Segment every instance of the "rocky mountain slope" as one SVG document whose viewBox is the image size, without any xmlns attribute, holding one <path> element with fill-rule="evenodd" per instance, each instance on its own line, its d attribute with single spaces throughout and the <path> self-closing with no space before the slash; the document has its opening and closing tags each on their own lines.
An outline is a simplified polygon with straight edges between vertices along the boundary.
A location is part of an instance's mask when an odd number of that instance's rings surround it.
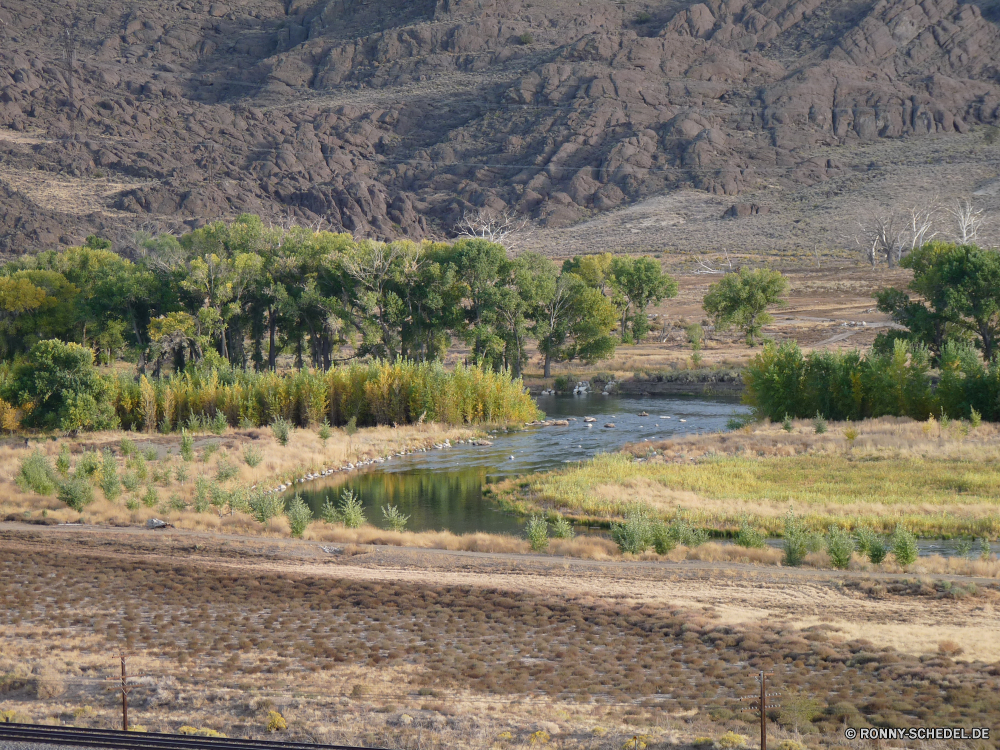
<svg viewBox="0 0 1000 750">
<path fill-rule="evenodd" d="M 276 222 L 298 221 L 380 238 L 447 236 L 464 213 L 479 208 L 517 211 L 542 227 L 561 228 L 654 195 L 681 189 L 724 197 L 726 206 L 763 187 L 795 190 L 837 179 L 858 166 L 830 154 L 838 148 L 893 139 L 950 138 L 1000 118 L 1000 3 L 947 0 L 584 0 L 244 0 L 240 2 L 169 0 L 0 0 L 0 251 L 8 253 L 73 241 L 94 230 L 125 239 L 136 227 L 155 232 L 253 210 Z"/>
</svg>

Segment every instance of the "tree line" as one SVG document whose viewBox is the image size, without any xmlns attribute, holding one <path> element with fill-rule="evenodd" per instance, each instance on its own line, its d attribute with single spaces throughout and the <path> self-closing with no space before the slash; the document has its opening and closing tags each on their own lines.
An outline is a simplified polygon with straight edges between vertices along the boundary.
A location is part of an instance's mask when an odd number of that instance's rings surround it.
<svg viewBox="0 0 1000 750">
<path fill-rule="evenodd" d="M 297 367 L 330 368 L 335 363 L 363 357 L 421 362 L 440 360 L 456 339 L 470 347 L 469 364 L 520 375 L 531 340 L 544 357 L 546 377 L 553 362 L 576 360 L 591 362 L 612 356 L 618 343 L 639 341 L 648 329 L 646 308 L 676 294 L 677 285 L 654 258 L 601 255 L 573 258 L 559 266 L 536 252 L 512 258 L 501 245 L 475 237 L 450 243 L 356 241 L 348 234 L 266 227 L 257 215 L 242 215 L 230 224 L 217 222 L 178 237 L 166 235 L 142 237 L 140 256 L 131 261 L 113 252 L 109 241 L 90 236 L 84 246 L 23 257 L 0 268 L 0 359 L 16 359 L 41 340 L 56 339 L 88 347 L 105 364 L 130 353 L 142 373 L 158 375 L 165 366 L 181 371 L 187 362 L 211 361 L 245 370 L 275 370 L 279 353 L 291 353 Z"/>
</svg>

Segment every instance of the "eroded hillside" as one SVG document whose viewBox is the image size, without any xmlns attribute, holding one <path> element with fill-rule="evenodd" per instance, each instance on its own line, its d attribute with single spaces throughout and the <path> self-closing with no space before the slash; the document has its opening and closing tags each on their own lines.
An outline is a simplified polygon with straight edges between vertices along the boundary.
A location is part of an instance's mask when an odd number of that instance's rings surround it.
<svg viewBox="0 0 1000 750">
<path fill-rule="evenodd" d="M 97 229 L 125 244 L 136 226 L 155 231 L 246 211 L 384 238 L 446 235 L 471 208 L 514 209 L 553 230 L 671 189 L 732 197 L 765 189 L 801 190 L 871 168 L 834 152 L 887 139 L 939 139 L 995 122 L 1000 114 L 1000 28 L 992 1 L 962 4 L 952 0 L 731 0 L 636 2 L 545 0 L 399 0 L 393 3 L 352 0 L 248 0 L 242 3 L 102 0 L 1 0 L 0 80 L 0 251 L 11 252 L 76 240 Z"/>
</svg>

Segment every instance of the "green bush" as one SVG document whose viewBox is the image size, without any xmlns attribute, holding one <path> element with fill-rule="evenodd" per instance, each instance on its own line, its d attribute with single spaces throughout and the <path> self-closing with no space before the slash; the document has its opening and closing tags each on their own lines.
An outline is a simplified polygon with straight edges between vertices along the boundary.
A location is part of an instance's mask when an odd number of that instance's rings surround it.
<svg viewBox="0 0 1000 750">
<path fill-rule="evenodd" d="M 216 479 L 220 482 L 225 482 L 237 476 L 239 472 L 239 467 L 236 465 L 224 460 L 220 460 L 216 467 Z"/>
<path fill-rule="evenodd" d="M 138 453 L 138 449 L 134 441 L 127 437 L 122 437 L 119 444 L 122 455 L 127 458 L 137 454 Z"/>
<path fill-rule="evenodd" d="M 553 531 L 553 537 L 561 539 L 572 539 L 575 533 L 572 523 L 566 518 L 562 516 L 558 516 L 552 523 Z"/>
<path fill-rule="evenodd" d="M 100 454 L 94 451 L 87 451 L 81 455 L 75 468 L 74 474 L 88 479 L 93 477 L 100 472 L 102 464 Z"/>
<path fill-rule="evenodd" d="M 568 393 L 571 389 L 571 382 L 568 376 L 563 375 L 555 378 L 553 388 L 560 393 Z"/>
<path fill-rule="evenodd" d="M 528 520 L 526 526 L 526 536 L 533 551 L 538 552 L 543 552 L 547 549 L 549 544 L 548 531 L 548 524 L 545 518 L 539 515 L 533 515 Z"/>
<path fill-rule="evenodd" d="M 521 45 L 529 45 L 533 44 L 534 40 L 533 35 L 529 32 L 524 32 L 518 36 L 518 40 Z"/>
<path fill-rule="evenodd" d="M 13 369 L 9 390 L 20 404 L 30 403 L 34 406 L 23 418 L 24 425 L 46 429 L 79 430 L 99 430 L 116 428 L 119 423 L 112 404 L 107 380 L 100 376 L 93 362 L 93 352 L 85 347 L 53 339 L 37 342 L 29 351 L 25 359 Z"/>
<path fill-rule="evenodd" d="M 148 467 L 145 460 L 142 456 L 137 454 L 133 456 L 126 461 L 126 466 L 134 471 L 141 481 L 145 481 L 148 477 Z"/>
<path fill-rule="evenodd" d="M 815 434 L 825 434 L 828 428 L 826 420 L 818 411 L 813 419 L 813 422 Z"/>
<path fill-rule="evenodd" d="M 327 440 L 331 437 L 332 433 L 328 419 L 325 419 L 318 430 L 317 434 L 325 448 Z"/>
<path fill-rule="evenodd" d="M 784 526 L 783 542 L 784 564 L 790 566 L 801 566 L 808 552 L 809 535 L 803 528 L 797 518 L 791 512 L 786 515 Z"/>
<path fill-rule="evenodd" d="M 75 476 L 64 481 L 60 482 L 57 495 L 59 500 L 63 502 L 69 507 L 75 510 L 79 511 L 92 502 L 94 498 L 93 493 L 93 488 L 90 482 L 84 478 L 79 476 Z"/>
<path fill-rule="evenodd" d="M 181 434 L 180 453 L 183 460 L 189 462 L 194 460 L 194 440 L 187 430 L 182 429 Z"/>
<path fill-rule="evenodd" d="M 735 540 L 735 543 L 739 546 L 747 548 L 764 548 L 766 545 L 766 538 L 763 532 L 751 525 L 748 519 L 742 518 Z"/>
<path fill-rule="evenodd" d="M 636 14 L 635 21 L 638 24 L 645 24 L 651 21 L 653 17 L 649 12 L 645 11 L 641 11 Z"/>
<path fill-rule="evenodd" d="M 347 528 L 359 528 L 364 525 L 367 521 L 360 498 L 350 489 L 346 489 L 342 491 L 340 503 L 337 516 L 339 521 Z"/>
<path fill-rule="evenodd" d="M 220 450 L 220 445 L 216 443 L 209 443 L 204 446 L 202 450 L 202 461 L 207 463 L 210 459 L 216 452 Z"/>
<path fill-rule="evenodd" d="M 69 444 L 63 443 L 60 448 L 60 450 L 55 463 L 55 467 L 59 474 L 64 477 L 68 476 L 71 462 Z"/>
<path fill-rule="evenodd" d="M 277 442 L 282 446 L 286 446 L 289 441 L 290 423 L 281 417 L 277 417 L 272 423 L 271 426 L 272 432 Z"/>
<path fill-rule="evenodd" d="M 790 433 L 794 428 L 793 421 L 789 414 L 786 412 L 782 421 L 782 429 L 785 431 Z"/>
<path fill-rule="evenodd" d="M 392 505 L 382 506 L 383 517 L 391 530 L 399 532 L 404 531 L 410 516 L 402 514 L 397 506 Z"/>
<path fill-rule="evenodd" d="M 327 496 L 321 509 L 321 518 L 328 523 L 338 523 L 340 520 L 339 511 L 329 496 Z"/>
<path fill-rule="evenodd" d="M 870 562 L 877 565 L 883 561 L 888 551 L 884 539 L 873 530 L 868 528 L 863 527 L 856 530 L 855 535 L 855 545 L 858 552 L 868 558 Z"/>
<path fill-rule="evenodd" d="M 250 513 L 254 519 L 263 524 L 267 523 L 270 519 L 279 515 L 284 511 L 285 503 L 283 499 L 276 493 L 269 494 L 262 492 L 255 492 L 248 500 L 247 505 Z"/>
<path fill-rule="evenodd" d="M 245 445 L 243 452 L 243 459 L 246 464 L 252 468 L 259 466 L 263 459 L 263 452 L 259 447 L 252 445 Z"/>
<path fill-rule="evenodd" d="M 148 485 L 141 499 L 142 504 L 149 508 L 153 508 L 158 504 L 159 500 L 158 492 L 154 486 Z"/>
<path fill-rule="evenodd" d="M 901 526 L 897 526 L 890 540 L 890 544 L 896 560 L 897 564 L 903 567 L 908 566 L 915 562 L 918 556 L 918 550 L 915 536 L 910 532 Z"/>
<path fill-rule="evenodd" d="M 286 504 L 285 514 L 289 523 L 292 536 L 297 538 L 301 538 L 312 519 L 312 513 L 310 508 L 301 498 L 297 492 L 294 497 Z"/>
<path fill-rule="evenodd" d="M 43 454 L 39 450 L 35 450 L 28 456 L 21 461 L 16 481 L 17 485 L 24 490 L 34 492 L 40 495 L 50 495 L 56 491 L 57 485 L 57 475 L 48 457 Z"/>
<path fill-rule="evenodd" d="M 611 531 L 612 538 L 622 553 L 640 554 L 648 549 L 653 543 L 653 525 L 650 519 L 648 509 L 635 505 L 625 510 L 623 522 L 612 524 Z"/>
<path fill-rule="evenodd" d="M 101 473 L 100 486 L 105 496 L 108 500 L 113 501 L 120 496 L 122 489 L 122 485 L 117 473 L 117 463 L 113 453 L 110 449 L 105 449 L 102 454 Z"/>
<path fill-rule="evenodd" d="M 846 530 L 836 526 L 831 526 L 828 531 L 826 543 L 826 548 L 832 564 L 836 569 L 846 569 L 849 565 L 855 545 L 854 540 Z"/>
<path fill-rule="evenodd" d="M 229 425 L 225 416 L 221 411 L 218 411 L 210 423 L 210 430 L 213 434 L 220 435 L 224 434 Z"/>
<path fill-rule="evenodd" d="M 666 555 L 677 546 L 677 540 L 672 532 L 671 527 L 666 524 L 661 520 L 658 519 L 652 523 L 651 534 L 652 545 L 655 552 L 660 555 Z"/>
<path fill-rule="evenodd" d="M 122 475 L 122 483 L 126 490 L 130 492 L 133 492 L 137 490 L 140 484 L 140 480 L 138 476 L 134 471 L 126 470 Z"/>
<path fill-rule="evenodd" d="M 705 543 L 709 540 L 709 536 L 706 530 L 695 527 L 682 515 L 678 515 L 673 521 L 668 528 L 668 532 L 676 543 L 691 548 L 697 547 Z"/>
</svg>

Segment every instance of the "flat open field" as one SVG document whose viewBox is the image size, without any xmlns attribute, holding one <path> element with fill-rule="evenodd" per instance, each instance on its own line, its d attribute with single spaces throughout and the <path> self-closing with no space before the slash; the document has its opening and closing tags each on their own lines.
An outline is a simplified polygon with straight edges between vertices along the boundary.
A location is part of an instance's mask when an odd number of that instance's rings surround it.
<svg viewBox="0 0 1000 750">
<path fill-rule="evenodd" d="M 738 696 L 753 691 L 753 672 L 768 668 L 784 700 L 771 725 L 771 741 L 797 737 L 811 746 L 844 746 L 842 726 L 864 724 L 993 726 L 999 718 L 996 589 L 987 581 L 972 585 L 902 576 L 770 569 L 728 564 L 604 563 L 527 556 L 487 555 L 358 547 L 326 548 L 307 542 L 224 537 L 181 531 L 31 529 L 8 524 L 0 530 L 0 630 L 2 634 L 0 707 L 16 719 L 109 727 L 119 705 L 113 687 L 102 680 L 117 668 L 116 647 L 133 651 L 130 669 L 146 674 L 132 693 L 131 720 L 150 730 L 176 732 L 183 726 L 211 728 L 236 737 L 263 736 L 270 711 L 282 713 L 293 739 L 403 747 L 498 747 L 619 748 L 636 734 L 650 747 L 683 746 L 730 731 L 753 736 L 753 718 L 735 713 Z"/>
</svg>

